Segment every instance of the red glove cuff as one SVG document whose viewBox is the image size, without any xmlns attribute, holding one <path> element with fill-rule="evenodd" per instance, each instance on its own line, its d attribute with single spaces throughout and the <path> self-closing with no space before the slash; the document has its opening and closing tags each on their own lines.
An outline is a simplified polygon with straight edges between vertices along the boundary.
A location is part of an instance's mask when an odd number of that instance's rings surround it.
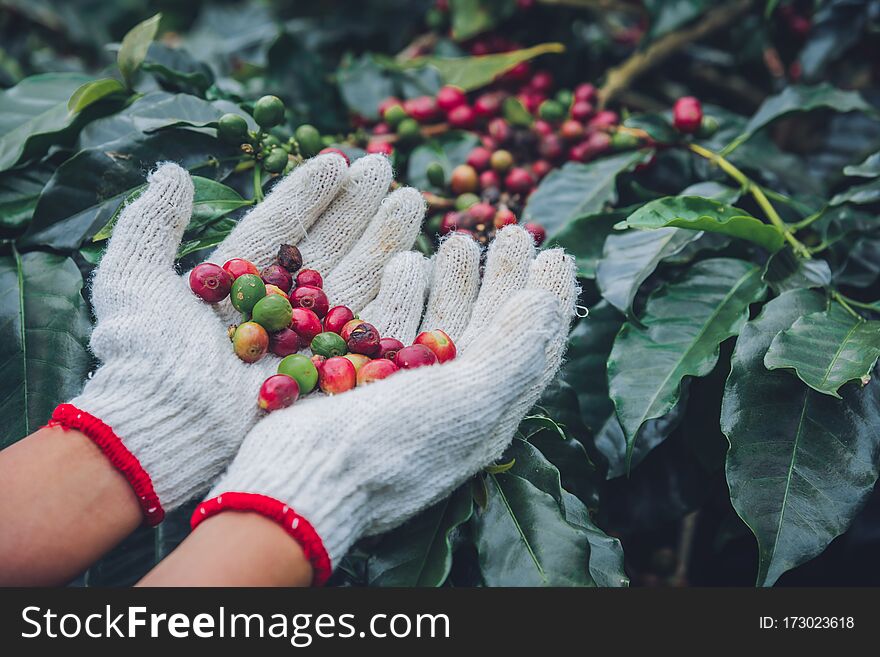
<svg viewBox="0 0 880 657">
<path fill-rule="evenodd" d="M 204 520 L 225 511 L 248 511 L 258 513 L 280 525 L 292 538 L 298 542 L 313 568 L 313 586 L 322 586 L 330 576 L 332 571 L 330 559 L 321 539 L 311 524 L 287 505 L 273 498 L 260 494 L 237 492 L 228 492 L 203 502 L 197 507 L 191 519 L 191 526 L 193 530 Z"/>
<path fill-rule="evenodd" d="M 144 516 L 145 523 L 151 526 L 157 525 L 164 519 L 165 513 L 156 494 L 150 477 L 142 467 L 137 458 L 127 449 L 111 427 L 98 418 L 69 404 L 60 404 L 54 411 L 46 427 L 60 427 L 65 430 L 75 430 L 90 438 L 118 471 L 124 476 L 136 494 Z"/>
</svg>

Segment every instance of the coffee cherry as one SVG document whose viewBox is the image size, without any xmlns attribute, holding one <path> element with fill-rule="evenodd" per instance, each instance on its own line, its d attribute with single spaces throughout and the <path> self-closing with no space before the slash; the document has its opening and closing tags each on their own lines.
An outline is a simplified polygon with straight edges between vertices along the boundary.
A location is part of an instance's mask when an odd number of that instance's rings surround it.
<svg viewBox="0 0 880 657">
<path fill-rule="evenodd" d="M 335 154 L 341 157 L 345 161 L 346 165 L 350 165 L 350 161 L 348 156 L 341 149 L 332 147 L 327 147 L 319 151 L 319 155 L 326 154 Z"/>
<path fill-rule="evenodd" d="M 325 293 L 320 288 L 309 286 L 302 286 L 296 288 L 290 295 L 291 304 L 295 307 L 307 308 L 313 310 L 318 317 L 323 317 L 329 309 L 329 302 Z"/>
<path fill-rule="evenodd" d="M 345 323 L 342 328 L 339 332 L 340 337 L 346 342 L 350 336 L 352 331 L 364 321 L 360 319 L 356 318 Z"/>
<path fill-rule="evenodd" d="M 345 324 L 354 319 L 354 314 L 347 306 L 335 306 L 329 309 L 324 319 L 324 330 L 335 333 L 340 333 Z"/>
<path fill-rule="evenodd" d="M 410 118 L 405 118 L 396 126 L 396 131 L 400 140 L 404 142 L 417 140 L 421 135 L 421 129 L 418 122 L 414 119 Z"/>
<path fill-rule="evenodd" d="M 477 116 L 473 108 L 466 105 L 461 105 L 448 112 L 447 117 L 447 121 L 453 128 L 468 129 L 472 127 L 476 121 Z"/>
<path fill-rule="evenodd" d="M 443 218 L 440 225 L 440 234 L 445 235 L 458 229 L 460 218 L 460 212 L 451 211 L 444 214 Z"/>
<path fill-rule="evenodd" d="M 572 119 L 581 122 L 587 121 L 592 114 L 594 109 L 592 103 L 585 101 L 576 101 L 572 106 L 570 112 Z"/>
<path fill-rule="evenodd" d="M 256 322 L 244 322 L 237 327 L 233 335 L 232 339 L 234 351 L 239 358 L 245 362 L 252 363 L 259 360 L 266 354 L 269 344 L 269 336 L 265 328 Z"/>
<path fill-rule="evenodd" d="M 495 215 L 493 219 L 493 225 L 497 231 L 505 226 L 515 224 L 518 222 L 513 212 L 505 208 L 501 208 Z"/>
<path fill-rule="evenodd" d="M 406 100 L 403 105 L 404 109 L 408 115 L 418 122 L 423 123 L 428 122 L 436 118 L 438 113 L 438 108 L 434 98 L 426 95 Z"/>
<path fill-rule="evenodd" d="M 475 204 L 479 203 L 480 199 L 475 193 L 468 193 L 462 194 L 456 197 L 454 205 L 456 210 L 461 211 L 467 210 Z"/>
<path fill-rule="evenodd" d="M 506 150 L 498 150 L 491 154 L 490 162 L 492 169 L 499 173 L 502 173 L 508 170 L 514 163 L 514 159 L 511 153 Z"/>
<path fill-rule="evenodd" d="M 574 97 L 576 101 L 582 101 L 591 103 L 595 100 L 597 93 L 595 86 L 589 83 L 583 83 L 574 88 Z"/>
<path fill-rule="evenodd" d="M 254 118 L 259 126 L 264 129 L 270 128 L 280 124 L 284 118 L 284 104 L 278 97 L 270 95 L 266 95 L 257 100 L 254 106 Z"/>
<path fill-rule="evenodd" d="M 355 367 L 352 362 L 345 358 L 341 357 L 330 357 L 323 364 L 319 373 L 319 385 L 321 390 L 328 395 L 337 394 L 347 391 L 355 387 L 356 384 L 357 374 Z"/>
<path fill-rule="evenodd" d="M 266 295 L 278 295 L 289 301 L 289 295 L 282 290 L 278 287 L 274 285 L 270 284 L 266 284 Z"/>
<path fill-rule="evenodd" d="M 233 280 L 244 274 L 251 274 L 258 275 L 259 271 L 254 264 L 246 260 L 238 258 L 235 258 L 225 262 L 222 268 L 230 275 Z"/>
<path fill-rule="evenodd" d="M 531 164 L 531 171 L 537 180 L 541 180 L 548 174 L 549 174 L 553 167 L 547 160 L 537 160 Z"/>
<path fill-rule="evenodd" d="M 347 349 L 346 342 L 338 334 L 330 332 L 322 332 L 315 336 L 310 344 L 310 348 L 313 354 L 320 355 L 329 358 L 335 356 L 341 356 L 347 353 Z"/>
<path fill-rule="evenodd" d="M 719 130 L 719 122 L 714 116 L 704 115 L 697 135 L 701 138 L 708 138 L 714 135 Z"/>
<path fill-rule="evenodd" d="M 404 348 L 397 352 L 394 361 L 395 365 L 402 369 L 412 369 L 423 366 L 429 365 L 433 365 L 437 363 L 437 356 L 426 345 L 416 344 Z"/>
<path fill-rule="evenodd" d="M 383 120 L 392 128 L 396 128 L 404 119 L 408 118 L 407 112 L 401 104 L 392 104 L 385 109 L 382 115 Z"/>
<path fill-rule="evenodd" d="M 286 293 L 292 288 L 293 280 L 291 273 L 281 265 L 273 264 L 265 268 L 261 273 L 261 278 L 266 284 L 270 284 L 276 286 Z"/>
<path fill-rule="evenodd" d="M 258 398 L 258 406 L 262 409 L 270 412 L 290 406 L 298 399 L 300 391 L 298 383 L 292 378 L 283 374 L 276 374 L 266 379 L 261 386 Z"/>
<path fill-rule="evenodd" d="M 236 278 L 232 284 L 231 291 L 231 302 L 234 308 L 240 312 L 247 314 L 251 313 L 252 309 L 259 300 L 266 296 L 266 291 L 265 284 L 259 276 L 252 274 L 244 274 Z"/>
<path fill-rule="evenodd" d="M 534 133 L 540 136 L 545 136 L 549 135 L 554 134 L 554 129 L 552 125 L 546 121 L 539 119 L 533 123 L 532 129 Z"/>
<path fill-rule="evenodd" d="M 639 146 L 639 141 L 637 137 L 630 133 L 620 131 L 616 131 L 611 136 L 611 146 L 616 151 L 633 149 Z"/>
<path fill-rule="evenodd" d="M 524 194 L 530 191 L 534 185 L 534 179 L 528 170 L 517 167 L 510 170 L 505 179 L 505 186 L 508 191 L 517 194 Z"/>
<path fill-rule="evenodd" d="M 218 121 L 218 136 L 223 140 L 229 143 L 238 144 L 248 141 L 249 137 L 248 132 L 248 125 L 245 119 L 240 115 L 231 113 L 227 113 L 220 117 Z"/>
<path fill-rule="evenodd" d="M 378 330 L 372 325 L 363 321 L 351 331 L 346 341 L 348 349 L 351 353 L 361 354 L 372 357 L 378 353 L 380 348 L 380 336 Z"/>
<path fill-rule="evenodd" d="M 391 96 L 386 98 L 379 103 L 377 107 L 377 113 L 381 118 L 387 110 L 392 106 L 397 105 L 402 105 L 402 102 L 399 98 Z"/>
<path fill-rule="evenodd" d="M 678 98 L 673 107 L 673 126 L 680 132 L 687 134 L 692 134 L 697 132 L 701 125 L 703 117 L 701 102 L 697 98 L 690 96 Z"/>
<path fill-rule="evenodd" d="M 619 124 L 619 117 L 617 113 L 609 110 L 604 110 L 595 114 L 587 123 L 587 128 L 593 130 L 605 130 Z"/>
<path fill-rule="evenodd" d="M 546 99 L 545 95 L 526 90 L 518 94 L 517 98 L 529 113 L 534 115 L 538 114 L 540 106 Z"/>
<path fill-rule="evenodd" d="M 309 394 L 315 387 L 318 380 L 318 369 L 313 360 L 306 356 L 301 354 L 291 354 L 282 359 L 278 364 L 277 373 L 288 376 L 294 379 L 299 386 L 301 394 Z"/>
<path fill-rule="evenodd" d="M 313 157 L 322 149 L 323 145 L 320 133 L 315 127 L 309 124 L 302 124 L 294 131 L 294 137 L 299 147 L 300 153 L 305 157 Z"/>
<path fill-rule="evenodd" d="M 288 153 L 282 148 L 273 148 L 270 152 L 263 160 L 263 168 L 270 173 L 279 173 L 283 171 L 287 165 L 289 160 Z"/>
<path fill-rule="evenodd" d="M 228 272 L 216 264 L 208 263 L 203 263 L 198 265 L 190 272 L 189 283 L 193 292 L 206 302 L 213 303 L 220 301 L 228 296 L 233 283 L 233 279 Z"/>
<path fill-rule="evenodd" d="M 564 154 L 564 145 L 560 137 L 554 134 L 550 134 L 541 138 L 538 148 L 539 154 L 545 159 L 553 161 L 559 160 Z M 581 133 L 583 132 L 581 128 Z"/>
<path fill-rule="evenodd" d="M 420 333 L 414 340 L 414 345 L 423 345 L 433 352 L 439 363 L 444 363 L 455 358 L 456 354 L 456 346 L 450 337 L 443 331 L 439 329 Z"/>
<path fill-rule="evenodd" d="M 446 181 L 445 168 L 438 162 L 431 162 L 426 169 L 426 176 L 430 184 L 431 184 L 437 187 L 445 187 Z"/>
<path fill-rule="evenodd" d="M 537 92 L 545 94 L 549 94 L 554 85 L 554 80 L 552 74 L 547 71 L 540 71 L 535 72 L 528 84 L 529 88 Z"/>
<path fill-rule="evenodd" d="M 574 94 L 569 90 L 565 89 L 561 89 L 555 94 L 555 99 L 568 109 L 571 106 L 574 100 Z"/>
<path fill-rule="evenodd" d="M 365 149 L 368 154 L 376 154 L 385 155 L 389 157 L 393 155 L 394 149 L 392 145 L 388 142 L 380 141 L 370 141 Z"/>
<path fill-rule="evenodd" d="M 564 139 L 570 141 L 575 141 L 583 137 L 584 133 L 584 128 L 582 124 L 575 120 L 571 119 L 563 122 L 559 131 L 559 135 Z"/>
<path fill-rule="evenodd" d="M 303 343 L 298 334 L 290 328 L 284 328 L 269 335 L 269 350 L 277 356 L 282 357 L 297 353 L 302 348 Z"/>
<path fill-rule="evenodd" d="M 500 113 L 504 97 L 504 93 L 494 92 L 488 92 L 478 97 L 474 102 L 473 107 L 474 111 L 479 118 L 490 118 L 496 116 Z"/>
<path fill-rule="evenodd" d="M 462 89 L 452 86 L 444 86 L 436 93 L 436 103 L 439 108 L 447 113 L 460 106 L 466 104 L 467 100 L 465 93 Z"/>
<path fill-rule="evenodd" d="M 379 350 L 375 358 L 382 358 L 390 360 L 394 360 L 397 352 L 405 347 L 402 342 L 394 338 L 386 337 L 379 340 Z"/>
<path fill-rule="evenodd" d="M 469 207 L 468 212 L 469 216 L 477 223 L 487 224 L 491 222 L 496 214 L 496 210 L 494 206 L 488 203 L 481 202 Z"/>
<path fill-rule="evenodd" d="M 298 334 L 303 344 L 309 344 L 313 338 L 324 330 L 318 317 L 312 310 L 305 308 L 293 307 L 290 325 L 290 328 Z"/>
<path fill-rule="evenodd" d="M 302 265 L 302 256 L 298 248 L 294 245 L 282 244 L 279 248 L 278 254 L 276 257 L 276 264 L 279 264 L 292 274 L 298 271 Z M 257 273 L 255 271 L 251 273 Z"/>
<path fill-rule="evenodd" d="M 321 274 L 317 271 L 313 269 L 301 269 L 296 277 L 296 283 L 297 287 L 308 286 L 319 288 L 323 288 L 323 280 Z"/>
<path fill-rule="evenodd" d="M 536 246 L 540 246 L 546 240 L 546 232 L 543 226 L 533 223 L 528 223 L 524 225 L 525 230 L 531 234 Z"/>
<path fill-rule="evenodd" d="M 400 369 L 389 359 L 382 358 L 380 359 L 372 360 L 363 365 L 357 373 L 357 385 L 359 386 L 374 382 L 386 378 Z"/>
<path fill-rule="evenodd" d="M 488 168 L 490 163 L 490 159 L 492 154 L 487 148 L 481 147 L 475 147 L 469 154 L 467 160 L 467 164 L 471 166 L 478 171 L 482 171 Z"/>
<path fill-rule="evenodd" d="M 292 318 L 292 308 L 290 302 L 285 298 L 279 295 L 266 295 L 255 304 L 252 311 L 252 320 L 262 326 L 270 333 L 281 330 L 288 327 Z"/>
<path fill-rule="evenodd" d="M 349 353 L 342 356 L 351 362 L 354 365 L 356 372 L 359 372 L 361 368 L 372 360 L 369 356 L 357 353 Z"/>
<path fill-rule="evenodd" d="M 498 144 L 504 144 L 510 139 L 512 130 L 506 120 L 502 118 L 495 118 L 488 123 L 487 130 L 490 137 Z"/>
<path fill-rule="evenodd" d="M 538 113 L 541 119 L 553 123 L 555 123 L 563 119 L 566 113 L 566 109 L 562 104 L 553 99 L 543 100 L 538 109 Z"/>
<path fill-rule="evenodd" d="M 310 361 L 316 369 L 317 374 L 319 375 L 324 363 L 327 359 L 323 356 L 319 355 L 312 355 L 309 359 Z"/>
<path fill-rule="evenodd" d="M 489 188 L 496 188 L 500 187 L 501 182 L 499 174 L 495 171 L 489 168 L 488 170 L 481 172 L 479 176 L 479 186 L 481 190 L 485 190 Z"/>
<path fill-rule="evenodd" d="M 478 186 L 478 176 L 476 170 L 470 165 L 464 164 L 458 166 L 453 169 L 450 179 L 450 187 L 453 193 L 457 195 L 476 191 Z"/>
<path fill-rule="evenodd" d="M 524 61 L 517 64 L 509 70 L 502 76 L 502 80 L 506 82 L 524 82 L 531 76 L 531 67 L 530 63 Z"/>
</svg>

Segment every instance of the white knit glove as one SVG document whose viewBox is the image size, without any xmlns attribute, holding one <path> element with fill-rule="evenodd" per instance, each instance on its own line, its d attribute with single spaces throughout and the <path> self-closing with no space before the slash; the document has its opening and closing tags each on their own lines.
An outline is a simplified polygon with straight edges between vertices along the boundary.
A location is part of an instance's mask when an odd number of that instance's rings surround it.
<svg viewBox="0 0 880 657">
<path fill-rule="evenodd" d="M 444 242 L 435 257 L 422 330 L 442 328 L 458 343 L 458 357 L 445 364 L 397 372 L 386 379 L 333 397 L 307 398 L 262 420 L 249 433 L 228 470 L 193 516 L 193 526 L 222 510 L 252 510 L 278 521 L 301 545 L 313 566 L 315 583 L 325 582 L 332 568 L 359 537 L 387 531 L 447 495 L 468 478 L 498 458 L 510 442 L 522 417 L 535 403 L 560 366 L 578 293 L 573 260 L 560 249 L 546 250 L 535 257 L 531 236 L 520 227 L 504 227 L 489 249 L 482 286 L 479 282 L 479 248 L 468 236 L 454 235 Z M 426 262 L 415 254 L 398 255 L 387 268 L 379 295 L 360 315 L 405 343 L 412 342 L 422 317 L 425 276 L 412 276 Z"/>
<path fill-rule="evenodd" d="M 164 163 L 150 175 L 148 189 L 122 213 L 92 283 L 92 300 L 97 321 L 90 347 L 102 364 L 77 398 L 57 408 L 50 423 L 82 431 L 91 437 L 132 484 L 149 523 L 159 523 L 165 512 L 205 491 L 230 461 L 244 436 L 260 417 L 256 400 L 261 381 L 276 371 L 278 359 L 270 354 L 255 364 L 246 364 L 235 356 L 227 334 L 231 305 L 208 305 L 191 293 L 186 276 L 174 271 L 175 255 L 192 211 L 193 187 L 189 174 L 176 164 Z M 383 266 L 397 252 L 411 248 L 423 219 L 424 203 L 418 191 L 405 187 L 385 197 L 393 177 L 389 162 L 382 156 L 364 157 L 349 168 L 342 157 L 330 153 L 307 161 L 278 183 L 270 195 L 244 218 L 209 259 L 219 265 L 233 257 L 247 258 L 260 267 L 270 264 L 281 243 L 300 244 L 305 264 L 324 273 L 326 291 L 331 303 L 346 303 L 357 313 L 377 294 Z"/>
</svg>

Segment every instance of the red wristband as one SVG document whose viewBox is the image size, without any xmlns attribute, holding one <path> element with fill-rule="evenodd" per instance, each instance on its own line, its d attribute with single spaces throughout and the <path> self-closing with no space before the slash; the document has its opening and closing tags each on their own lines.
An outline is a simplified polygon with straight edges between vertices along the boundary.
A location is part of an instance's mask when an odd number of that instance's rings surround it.
<svg viewBox="0 0 880 657">
<path fill-rule="evenodd" d="M 125 446 L 110 426 L 98 418 L 69 404 L 60 404 L 54 411 L 46 427 L 60 427 L 65 430 L 76 430 L 90 438 L 118 471 L 124 476 L 136 494 L 144 516 L 145 523 L 151 526 L 157 525 L 164 519 L 165 513 L 154 490 L 151 479 L 138 460 Z"/>
<path fill-rule="evenodd" d="M 332 571 L 330 559 L 321 539 L 311 524 L 287 505 L 273 498 L 261 494 L 237 492 L 226 492 L 221 495 L 203 502 L 197 507 L 191 519 L 191 526 L 193 530 L 204 520 L 225 511 L 249 511 L 258 513 L 280 525 L 292 538 L 298 542 L 313 568 L 313 586 L 322 586 L 330 576 Z"/>
</svg>

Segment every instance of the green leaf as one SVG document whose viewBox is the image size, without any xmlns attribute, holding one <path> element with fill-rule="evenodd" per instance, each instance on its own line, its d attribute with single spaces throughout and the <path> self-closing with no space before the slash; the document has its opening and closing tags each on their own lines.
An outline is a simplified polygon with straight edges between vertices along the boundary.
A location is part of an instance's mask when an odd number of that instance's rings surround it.
<svg viewBox="0 0 880 657">
<path fill-rule="evenodd" d="M 843 171 L 845 175 L 850 176 L 869 177 L 871 178 L 880 176 L 880 151 L 867 157 L 863 162 L 858 165 L 854 165 L 846 166 Z"/>
<path fill-rule="evenodd" d="M 473 507 L 470 485 L 466 484 L 455 491 L 452 495 L 419 514 L 401 526 L 384 535 L 378 545 L 373 548 L 368 564 L 368 581 L 371 586 L 425 587 L 440 587 L 448 576 L 452 565 L 453 533 L 472 517 Z"/>
<path fill-rule="evenodd" d="M 44 153 L 50 145 L 63 138 L 65 132 L 74 125 L 76 115 L 69 112 L 67 106 L 68 99 L 82 85 L 90 81 L 90 76 L 77 73 L 54 73 L 32 76 L 24 79 L 15 86 L 0 93 L 0 171 L 6 170 L 21 161 L 31 159 Z"/>
<path fill-rule="evenodd" d="M 649 297 L 643 321 L 646 327 L 642 330 L 630 323 L 624 324 L 615 341 L 608 363 L 609 391 L 627 440 L 629 466 L 637 430 L 649 419 L 662 417 L 671 411 L 679 399 L 682 380 L 688 376 L 698 377 L 707 375 L 717 363 L 720 343 L 737 334 L 747 319 L 750 304 L 761 299 L 765 292 L 760 267 L 741 260 L 718 258 L 696 263 L 681 280 L 662 287 Z"/>
<path fill-rule="evenodd" d="M 454 39 L 461 41 L 471 38 L 494 27 L 505 19 L 510 17 L 516 10 L 516 0 L 450 0 L 449 6 L 452 22 L 452 35 Z"/>
<path fill-rule="evenodd" d="M 517 460 L 509 472 L 486 476 L 488 503 L 484 511 L 476 513 L 474 521 L 474 539 L 479 555 L 479 567 L 487 586 L 595 586 L 589 571 L 590 549 L 589 532 L 567 520 L 558 471 L 534 447 L 516 438 L 506 455 Z"/>
<path fill-rule="evenodd" d="M 629 210 L 620 210 L 583 215 L 570 221 L 548 242 L 548 246 L 557 246 L 563 248 L 576 259 L 579 277 L 591 279 L 595 278 L 597 264 L 601 258 L 606 238 L 613 233 L 614 226 L 628 216 Z"/>
<path fill-rule="evenodd" d="M 182 242 L 177 255 L 178 259 L 199 251 L 212 248 L 221 243 L 229 234 L 238 222 L 229 218 L 223 218 L 207 226 L 192 239 L 186 239 Z"/>
<path fill-rule="evenodd" d="M 551 238 L 569 222 L 577 217 L 601 212 L 606 204 L 614 204 L 617 199 L 616 179 L 619 175 L 631 169 L 645 157 L 641 152 L 626 152 L 597 160 L 586 164 L 568 162 L 560 169 L 555 169 L 546 176 L 536 190 L 530 195 L 524 211 L 525 221 L 541 223 Z"/>
<path fill-rule="evenodd" d="M 161 18 L 161 12 L 135 26 L 123 38 L 117 57 L 117 65 L 129 89 L 133 86 L 133 77 L 145 59 L 150 45 L 155 38 Z"/>
<path fill-rule="evenodd" d="M 830 206 L 836 206 L 848 203 L 863 205 L 873 203 L 880 201 L 880 178 L 852 187 L 847 190 L 836 195 L 830 201 Z"/>
<path fill-rule="evenodd" d="M 528 111 L 519 99 L 513 96 L 506 97 L 502 104 L 502 116 L 511 124 L 515 126 L 527 127 L 532 125 L 533 121 L 533 116 Z"/>
<path fill-rule="evenodd" d="M 610 234 L 605 241 L 602 259 L 598 261 L 596 269 L 596 280 L 603 297 L 614 306 L 629 316 L 633 316 L 632 303 L 641 284 L 651 275 L 662 260 L 675 254 L 700 237 L 702 233 L 674 228 L 663 228 L 652 231 L 631 231 Z"/>
<path fill-rule="evenodd" d="M 421 95 L 434 95 L 442 84 L 438 72 L 433 68 L 400 63 L 390 58 L 368 53 L 355 60 L 346 59 L 335 74 L 339 92 L 348 108 L 360 116 L 374 120 L 378 119 L 378 103 L 391 96 L 400 96 L 406 98 Z"/>
<path fill-rule="evenodd" d="M 89 314 L 81 293 L 83 282 L 80 272 L 72 260 L 55 254 L 36 252 L 21 255 L 14 253 L 0 258 L 0 359 L 4 376 L 0 390 L 0 411 L 5 419 L 0 428 L 0 449 L 30 434 L 46 422 L 57 404 L 76 395 L 80 390 L 91 363 L 87 345 L 90 328 Z"/>
<path fill-rule="evenodd" d="M 840 112 L 862 111 L 871 114 L 876 114 L 876 110 L 855 91 L 845 91 L 836 88 L 829 83 L 825 82 L 815 85 L 790 85 L 778 94 L 766 99 L 749 121 L 742 133 L 722 150 L 724 154 L 731 152 L 757 132 L 777 119 L 795 112 L 807 112 L 822 108 Z"/>
<path fill-rule="evenodd" d="M 445 84 L 459 87 L 466 91 L 473 91 L 489 84 L 519 63 L 530 60 L 543 54 L 564 52 L 565 48 L 561 43 L 543 43 L 525 49 L 473 57 L 422 57 L 414 59 L 407 66 L 414 67 L 431 66 L 437 70 Z"/>
<path fill-rule="evenodd" d="M 808 260 L 802 259 L 795 255 L 791 249 L 787 248 L 779 251 L 768 259 L 762 279 L 778 294 L 793 289 L 817 287 L 825 287 L 831 284 L 831 271 L 827 262 L 819 258 L 813 258 Z"/>
<path fill-rule="evenodd" d="M 163 85 L 169 85 L 177 90 L 202 96 L 214 82 L 214 74 L 206 64 L 197 60 L 186 50 L 182 48 L 173 48 L 153 41 L 150 45 L 145 59 L 141 66 L 142 70 L 152 73 Z"/>
<path fill-rule="evenodd" d="M 868 321 L 854 317 L 838 303 L 831 303 L 828 309 L 801 317 L 789 328 L 775 336 L 764 358 L 764 365 L 771 370 L 785 368 L 793 369 L 801 380 L 816 391 L 839 398 L 838 389 L 851 380 L 860 380 L 863 386 L 867 382 L 880 354 L 880 321 Z"/>
<path fill-rule="evenodd" d="M 590 574 L 598 587 L 629 587 L 629 579 L 624 569 L 624 553 L 620 541 L 607 535 L 592 522 L 586 508 L 579 499 L 563 489 L 562 494 L 567 521 L 586 530 L 590 546 Z"/>
<path fill-rule="evenodd" d="M 784 245 L 784 238 L 782 232 L 774 226 L 764 223 L 740 209 L 709 199 L 693 196 L 666 197 L 649 202 L 630 215 L 624 223 L 626 227 L 641 229 L 655 229 L 665 227 L 675 227 L 719 233 L 753 242 L 772 252 L 778 251 Z"/>
<path fill-rule="evenodd" d="M 14 230 L 24 227 L 30 220 L 41 192 L 52 172 L 48 166 L 40 166 L 21 169 L 0 173 L 0 227 L 5 229 Z"/>
<path fill-rule="evenodd" d="M 223 184 L 210 179 L 199 176 L 192 176 L 194 189 L 193 214 L 187 229 L 189 231 L 201 228 L 240 208 L 252 205 L 252 201 L 245 199 L 233 189 Z M 108 239 L 112 234 L 113 228 L 123 208 L 135 200 L 147 186 L 141 185 L 128 193 L 108 222 L 96 233 L 91 241 L 96 242 Z"/>
<path fill-rule="evenodd" d="M 844 532 L 874 488 L 880 461 L 880 387 L 875 380 L 865 388 L 847 387 L 841 400 L 812 391 L 788 373 L 764 369 L 763 357 L 775 336 L 802 316 L 825 309 L 825 296 L 802 288 L 785 293 L 766 304 L 759 316 L 744 326 L 734 351 L 722 402 L 721 427 L 730 443 L 725 470 L 733 507 L 757 538 L 760 559 L 757 584 L 770 587 L 782 573 L 820 554 L 833 539 Z"/>
<path fill-rule="evenodd" d="M 650 42 L 689 23 L 700 16 L 717 3 L 713 0 L 646 0 L 645 5 L 649 15 L 650 25 L 646 38 Z"/>
<path fill-rule="evenodd" d="M 471 132 L 457 131 L 452 131 L 416 147 L 410 155 L 407 172 L 407 181 L 418 189 L 429 190 L 439 193 L 446 190 L 430 183 L 427 177 L 427 167 L 435 161 L 441 164 L 445 173 L 445 179 L 449 180 L 452 170 L 457 166 L 465 162 L 471 150 L 479 144 L 477 137 Z"/>
<path fill-rule="evenodd" d="M 78 113 L 92 104 L 108 96 L 115 94 L 121 94 L 126 92 L 125 87 L 118 81 L 112 78 L 104 78 L 86 83 L 79 87 L 71 96 L 67 105 L 68 111 L 74 114 Z"/>
<path fill-rule="evenodd" d="M 678 196 L 697 196 L 711 199 L 723 204 L 730 205 L 737 202 L 743 194 L 741 188 L 736 188 L 713 181 L 703 181 L 689 186 L 682 191 Z"/>
<path fill-rule="evenodd" d="M 637 114 L 626 118 L 624 121 L 624 126 L 643 130 L 653 139 L 660 144 L 670 144 L 678 142 L 682 135 L 671 125 L 671 117 L 667 114 Z"/>
</svg>

